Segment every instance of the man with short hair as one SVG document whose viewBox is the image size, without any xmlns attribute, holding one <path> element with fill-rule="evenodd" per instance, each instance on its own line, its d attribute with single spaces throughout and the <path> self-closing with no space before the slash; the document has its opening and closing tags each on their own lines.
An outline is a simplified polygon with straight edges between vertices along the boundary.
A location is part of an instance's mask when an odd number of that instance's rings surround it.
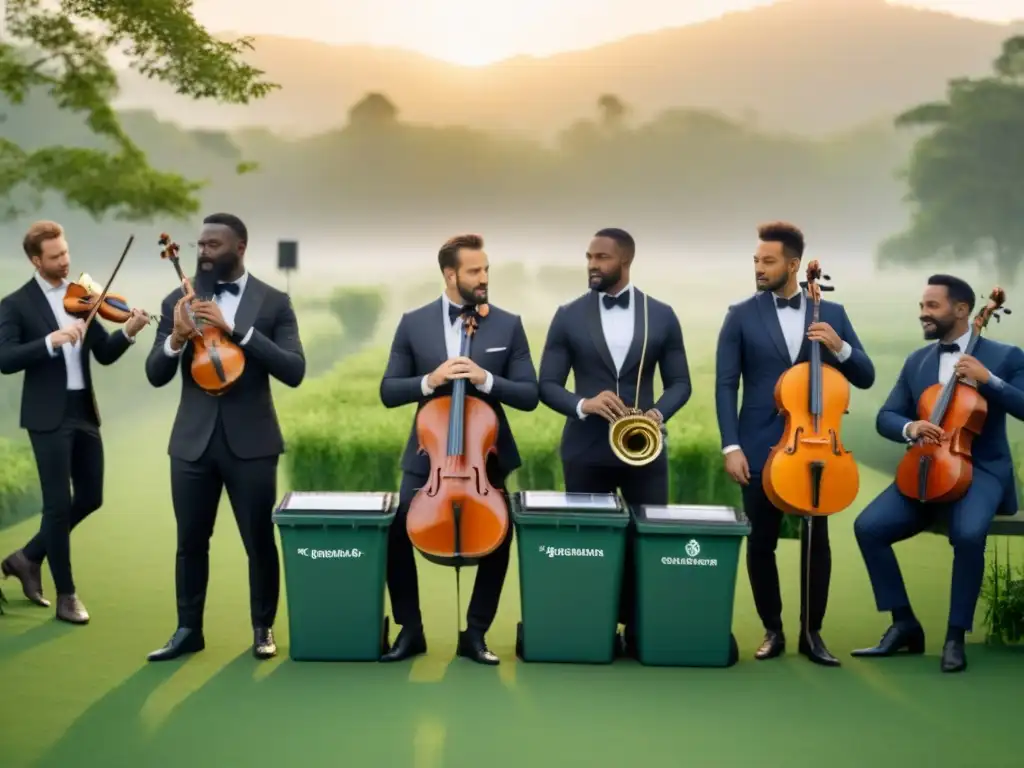
<svg viewBox="0 0 1024 768">
<path fill-rule="evenodd" d="M 972 629 L 975 610 L 984 575 L 986 538 L 995 514 L 1013 515 L 1018 509 L 1015 470 L 1007 435 L 1007 414 L 1024 421 L 1024 353 L 1019 347 L 980 337 L 970 355 L 971 317 L 976 294 L 964 280 L 950 275 L 934 275 L 929 278 L 920 303 L 920 319 L 925 340 L 936 341 L 909 354 L 895 384 L 877 417 L 877 431 L 885 438 L 903 444 L 918 442 L 935 444 L 950 438 L 939 425 L 918 418 L 918 404 L 924 391 L 935 384 L 945 385 L 955 375 L 968 386 L 975 386 L 988 405 L 983 427 L 971 444 L 972 482 L 965 496 L 953 503 L 924 503 L 905 497 L 893 483 L 866 506 L 855 522 L 854 529 L 871 581 L 878 611 L 891 611 L 892 623 L 877 646 L 853 651 L 853 656 L 890 656 L 902 651 L 921 655 L 925 646 L 924 630 L 913 613 L 892 544 L 915 536 L 930 525 L 939 513 L 948 513 L 948 536 L 954 552 L 948 626 L 939 666 L 944 673 L 966 670 L 965 634 Z"/>
<path fill-rule="evenodd" d="M 449 239 L 438 252 L 438 264 L 446 285 L 440 298 L 403 314 L 397 327 L 380 388 L 381 401 L 387 409 L 417 403 L 417 414 L 431 399 L 451 395 L 454 380 L 467 380 L 467 395 L 482 400 L 494 409 L 498 421 L 497 452 L 487 457 L 487 476 L 493 486 L 505 494 L 505 479 L 522 463 L 503 406 L 532 412 L 538 404 L 537 379 L 522 318 L 488 303 L 489 261 L 481 236 L 466 233 Z M 415 555 L 407 529 L 408 508 L 417 491 L 429 483 L 430 459 L 418 451 L 415 417 L 401 462 L 402 470 L 398 512 L 390 528 L 387 563 L 387 581 L 395 622 L 402 627 L 392 648 L 380 658 L 384 662 L 400 661 L 427 651 L 420 610 Z M 460 633 L 457 653 L 480 664 L 497 665 L 500 659 L 488 649 L 484 638 L 495 617 L 508 566 L 513 528 L 510 521 L 507 536 L 496 550 L 480 559 L 467 616 L 467 630 Z M 468 357 L 460 355 L 463 323 L 467 314 L 478 322 Z"/>
<path fill-rule="evenodd" d="M 63 301 L 69 284 L 70 252 L 63 227 L 54 221 L 39 221 L 30 226 L 23 240 L 23 250 L 36 272 L 27 283 L 0 301 L 0 373 L 9 374 L 24 372 L 20 426 L 28 431 L 39 474 L 43 503 L 40 531 L 25 546 L 9 555 L 0 565 L 3 576 L 19 578 L 26 598 L 43 607 L 50 605 L 42 589 L 41 562 L 48 559 L 57 594 L 56 618 L 72 624 L 85 624 L 91 619 L 77 593 L 70 560 L 70 531 L 102 505 L 104 464 L 99 412 L 91 379 L 90 354 L 102 365 L 113 365 L 129 348 L 150 317 L 136 308 L 120 330 L 110 335 L 97 320 L 86 329 L 84 320 L 67 314 Z"/>
<path fill-rule="evenodd" d="M 209 545 L 222 492 L 226 489 L 249 561 L 250 616 L 253 634 L 253 655 L 260 660 L 276 656 L 277 649 L 272 630 L 279 602 L 280 567 L 272 515 L 277 499 L 277 467 L 285 446 L 274 408 L 270 377 L 294 388 L 304 380 L 306 365 L 296 317 L 289 295 L 249 274 L 244 262 L 248 239 L 247 228 L 237 216 L 222 213 L 206 216 L 200 237 L 195 292 L 188 280 L 164 299 L 161 320 L 146 365 L 147 378 L 154 387 L 166 386 L 180 369 L 182 390 L 170 438 L 171 490 L 178 535 L 176 564 L 177 628 L 165 646 L 149 654 L 149 661 L 167 660 L 205 649 L 203 622 L 209 571 Z M 215 396 L 201 388 L 192 376 L 194 322 L 189 313 L 200 323 L 217 327 L 246 354 L 244 372 L 227 391 Z"/>
<path fill-rule="evenodd" d="M 539 370 L 540 401 L 566 418 L 560 448 L 566 492 L 575 493 L 620 493 L 629 505 L 667 505 L 669 494 L 667 449 L 647 465 L 635 466 L 622 462 L 610 449 L 609 426 L 638 402 L 640 410 L 662 427 L 688 402 L 692 389 L 680 323 L 672 307 L 641 292 L 631 281 L 630 272 L 637 251 L 633 236 L 620 228 L 605 228 L 593 235 L 586 253 L 589 292 L 557 309 L 549 328 Z M 625 629 L 618 639 L 618 653 L 632 655 L 636 648 L 632 527 L 628 531 L 618 619 Z M 661 397 L 654 399 L 654 374 L 659 367 L 663 386 Z M 565 386 L 570 371 L 574 374 L 575 391 L 570 392 Z"/>
<path fill-rule="evenodd" d="M 747 542 L 747 569 L 755 604 L 766 634 L 754 657 L 761 660 L 777 657 L 785 651 L 778 569 L 775 554 L 784 513 L 771 503 L 762 486 L 762 472 L 771 451 L 782 437 L 785 422 L 775 402 L 775 387 L 781 376 L 792 366 L 809 360 L 811 341 L 821 342 L 822 362 L 839 370 L 855 388 L 869 389 L 875 379 L 874 365 L 862 347 L 843 305 L 824 300 L 819 303 L 820 322 L 812 323 L 812 304 L 800 284 L 800 268 L 805 246 L 803 232 L 788 222 L 772 222 L 758 227 L 758 245 L 753 258 L 757 293 L 729 308 L 719 335 L 716 357 L 716 409 L 726 472 L 742 487 L 743 507 L 752 527 Z M 820 635 L 827 603 L 831 570 L 831 555 L 826 516 L 815 519 L 810 537 L 810 572 L 808 577 L 807 545 L 801 542 L 801 632 L 798 651 L 813 662 L 827 666 L 839 666 L 839 661 L 829 652 Z M 742 379 L 743 401 L 737 415 L 738 390 Z M 807 540 L 807 520 L 802 521 L 802 539 Z"/>
</svg>

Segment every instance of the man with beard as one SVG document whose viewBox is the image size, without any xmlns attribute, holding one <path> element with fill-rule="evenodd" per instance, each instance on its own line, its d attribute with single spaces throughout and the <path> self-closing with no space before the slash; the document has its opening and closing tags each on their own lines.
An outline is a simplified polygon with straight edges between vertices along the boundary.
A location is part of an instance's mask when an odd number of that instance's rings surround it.
<svg viewBox="0 0 1024 768">
<path fill-rule="evenodd" d="M 277 500 L 277 464 L 284 447 L 273 404 L 270 376 L 293 388 L 303 381 L 306 366 L 296 318 L 289 296 L 247 273 L 244 263 L 248 234 L 245 225 L 235 216 L 221 213 L 207 216 L 198 243 L 199 252 L 195 294 L 187 281 L 163 300 L 162 318 L 145 366 L 150 384 L 162 388 L 181 370 L 181 395 L 169 442 L 172 499 L 177 523 L 176 581 L 178 627 L 166 645 L 148 655 L 150 662 L 171 659 L 204 649 L 203 618 L 209 571 L 209 544 L 222 491 L 226 488 L 249 562 L 249 580 L 254 656 L 263 659 L 277 655 L 272 631 L 279 599 L 279 561 L 271 513 Z M 226 393 L 214 397 L 199 387 L 191 375 L 193 322 L 189 319 L 189 308 L 197 321 L 218 327 L 245 351 L 245 372 Z"/>
<path fill-rule="evenodd" d="M 630 270 L 635 257 L 635 240 L 623 229 L 607 228 L 594 234 L 586 254 L 590 291 L 557 309 L 550 326 L 540 366 L 540 399 L 544 404 L 566 417 L 560 448 L 565 488 L 570 493 L 620 493 L 629 505 L 667 505 L 669 489 L 667 449 L 645 466 L 631 466 L 617 459 L 609 443 L 609 425 L 636 403 L 638 374 L 640 379 L 639 408 L 662 426 L 687 403 L 692 391 L 680 322 L 671 307 L 642 293 L 630 283 Z M 626 557 L 620 597 L 619 621 L 624 627 L 617 651 L 630 654 L 634 648 L 634 582 L 631 528 L 627 533 Z M 660 370 L 664 393 L 655 402 L 653 384 L 656 365 Z M 570 371 L 574 373 L 575 391 L 571 393 L 565 386 Z M 638 371 L 643 353 L 644 371 Z M 648 317 L 645 329 L 645 303 Z"/>
<path fill-rule="evenodd" d="M 726 473 L 742 486 L 744 511 L 752 525 L 747 544 L 747 568 L 755 604 L 766 634 L 754 657 L 760 660 L 778 657 L 785 649 L 780 588 L 775 554 L 783 513 L 768 500 L 762 484 L 762 471 L 771 450 L 783 436 L 784 419 L 776 407 L 774 392 L 778 380 L 791 366 L 810 359 L 810 340 L 821 342 L 822 362 L 839 370 L 855 388 L 870 389 L 876 373 L 842 305 L 828 301 L 820 302 L 820 323 L 811 323 L 813 306 L 800 286 L 800 267 L 805 244 L 802 232 L 790 223 L 778 222 L 761 226 L 754 261 L 757 294 L 730 307 L 719 335 L 716 357 L 716 407 Z M 839 661 L 829 653 L 820 635 L 828 598 L 831 564 L 827 518 L 817 518 L 811 535 L 809 579 L 806 543 L 801 544 L 801 632 L 798 651 L 815 663 L 838 667 Z M 737 416 L 738 390 L 742 379 L 743 391 L 742 405 Z M 801 537 L 806 541 L 807 524 L 804 520 Z"/>
<path fill-rule="evenodd" d="M 20 426 L 28 431 L 38 470 L 43 506 L 39 532 L 23 547 L 0 562 L 3 576 L 19 578 L 26 598 L 43 607 L 51 605 L 43 596 L 40 565 L 47 557 L 57 593 L 56 618 L 69 623 L 86 624 L 90 617 L 76 592 L 70 557 L 70 532 L 102 504 L 104 463 L 99 414 L 90 372 L 90 353 L 103 366 L 116 362 L 135 341 L 136 334 L 150 321 L 145 313 L 135 308 L 121 330 L 110 335 L 96 319 L 86 328 L 83 320 L 72 317 L 63 309 L 70 267 L 69 247 L 60 224 L 50 221 L 34 222 L 23 239 L 23 249 L 36 271 L 28 282 L 0 301 L 0 373 L 9 374 L 24 372 Z"/>
<path fill-rule="evenodd" d="M 975 386 L 988 405 L 984 426 L 971 445 L 973 476 L 968 493 L 956 503 L 925 504 L 903 496 L 893 483 L 863 510 L 853 526 L 870 577 L 878 611 L 891 611 L 892 623 L 877 646 L 852 652 L 854 656 L 891 656 L 901 651 L 922 655 L 925 647 L 924 632 L 912 610 L 892 544 L 912 537 L 930 525 L 939 513 L 948 513 L 948 536 L 954 552 L 948 625 L 939 668 L 948 673 L 966 669 L 965 635 L 971 628 L 984 573 L 986 537 L 995 514 L 1013 515 L 1017 509 L 1015 470 L 1007 437 L 1006 414 L 1024 421 L 1024 355 L 1020 348 L 981 337 L 970 356 L 966 352 L 971 335 L 970 315 L 975 304 L 975 293 L 965 281 L 947 274 L 930 276 L 919 307 L 924 339 L 938 341 L 910 353 L 888 398 L 877 416 L 877 431 L 885 438 L 903 444 L 918 442 L 936 444 L 949 438 L 938 425 L 918 419 L 917 404 L 924 390 L 937 383 L 944 385 L 955 375 L 969 386 Z"/>
<path fill-rule="evenodd" d="M 520 457 L 502 405 L 532 412 L 538 404 L 537 379 L 521 317 L 489 304 L 485 317 L 476 308 L 488 303 L 489 262 L 480 236 L 466 233 L 449 239 L 438 252 L 438 265 L 446 283 L 442 297 L 403 315 L 398 325 L 380 387 L 381 402 L 389 409 L 417 402 L 417 412 L 431 399 L 452 394 L 452 381 L 464 379 L 473 387 L 466 392 L 492 406 L 498 418 L 497 455 L 488 455 L 487 474 L 493 486 L 504 491 L 507 475 L 520 466 Z M 426 652 L 414 551 L 406 528 L 409 506 L 417 490 L 427 484 L 430 470 L 428 455 L 418 452 L 415 417 L 402 461 L 399 509 L 390 530 L 387 560 L 387 582 L 396 624 L 403 626 L 392 648 L 380 660 L 384 662 L 398 661 Z M 467 611 L 467 631 L 460 632 L 457 653 L 478 663 L 496 665 L 500 659 L 486 647 L 485 636 L 495 616 L 508 567 L 512 526 L 500 547 L 479 561 L 472 597 Z M 460 356 L 463 318 L 466 313 L 476 313 L 479 324 L 468 357 Z"/>
</svg>

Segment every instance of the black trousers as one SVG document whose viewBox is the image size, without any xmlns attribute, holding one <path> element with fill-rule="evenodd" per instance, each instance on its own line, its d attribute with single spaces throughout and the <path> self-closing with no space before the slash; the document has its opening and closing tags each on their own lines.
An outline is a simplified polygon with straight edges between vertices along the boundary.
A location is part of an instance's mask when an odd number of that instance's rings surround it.
<svg viewBox="0 0 1024 768">
<path fill-rule="evenodd" d="M 752 527 L 747 542 L 747 569 L 756 608 L 765 630 L 782 631 L 782 606 L 776 553 L 783 513 L 770 502 L 764 492 L 760 475 L 753 475 L 748 485 L 742 488 L 744 509 Z M 817 632 L 821 629 L 827 605 L 831 571 L 831 554 L 826 517 L 817 517 L 813 522 L 810 546 L 810 596 L 807 595 L 807 520 L 801 522 L 800 595 L 801 627 Z"/>
<path fill-rule="evenodd" d="M 587 464 L 575 462 L 563 463 L 563 474 L 566 493 L 613 493 L 618 492 L 630 506 L 668 504 L 669 492 L 667 455 L 663 452 L 656 460 L 645 466 L 635 467 L 625 464 L 612 466 Z M 626 543 L 623 576 L 620 594 L 619 621 L 624 627 L 627 635 L 631 634 L 635 621 L 635 585 L 634 548 L 635 530 L 632 519 L 626 530 Z"/>
<path fill-rule="evenodd" d="M 417 490 L 428 482 L 427 476 L 416 473 L 403 472 L 399 495 L 399 507 L 390 529 L 387 558 L 387 582 L 395 623 L 411 630 L 422 629 L 417 570 L 414 550 L 406 528 L 409 506 Z M 513 528 L 510 521 L 507 536 L 496 550 L 479 561 L 473 590 L 467 613 L 467 628 L 482 635 L 488 631 L 496 615 L 509 564 Z M 505 475 L 488 462 L 488 474 L 491 484 L 504 492 Z"/>
<path fill-rule="evenodd" d="M 250 459 L 241 459 L 231 453 L 219 418 L 207 448 L 199 460 L 191 462 L 171 457 L 171 491 L 177 525 L 176 590 L 179 627 L 202 629 L 209 573 L 209 546 L 222 493 L 226 489 L 248 559 L 251 621 L 254 627 L 272 627 L 276 618 L 280 589 L 279 559 L 272 516 L 276 501 L 278 456 Z"/>
<path fill-rule="evenodd" d="M 90 394 L 85 390 L 69 391 L 66 412 L 60 427 L 52 432 L 29 432 L 40 481 L 43 506 L 40 530 L 22 549 L 29 561 L 40 564 L 47 558 L 58 594 L 73 594 L 76 590 L 72 574 L 70 551 L 70 531 L 90 514 L 102 506 L 104 465 L 103 446 L 98 426 L 92 414 Z"/>
</svg>

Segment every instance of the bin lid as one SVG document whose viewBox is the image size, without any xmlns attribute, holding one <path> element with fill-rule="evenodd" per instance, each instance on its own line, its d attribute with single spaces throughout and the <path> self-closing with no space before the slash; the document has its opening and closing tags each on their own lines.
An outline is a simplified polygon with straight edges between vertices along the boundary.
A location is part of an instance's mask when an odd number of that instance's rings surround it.
<svg viewBox="0 0 1024 768">
<path fill-rule="evenodd" d="M 285 495 L 277 509 L 278 513 L 288 514 L 347 515 L 386 514 L 391 511 L 394 494 L 390 492 L 315 492 L 293 491 Z"/>
<path fill-rule="evenodd" d="M 592 493 L 571 493 L 552 491 L 521 491 L 520 495 L 520 508 L 524 513 L 541 512 L 580 512 L 617 513 L 624 509 L 623 505 L 618 495 L 613 493 L 596 494 Z"/>
<path fill-rule="evenodd" d="M 703 532 L 736 535 L 744 535 L 749 532 L 749 523 L 745 515 L 734 507 L 715 505 L 697 505 L 672 504 L 668 505 L 640 505 L 632 509 L 636 519 L 638 531 L 665 533 L 671 531 L 683 533 Z"/>
</svg>

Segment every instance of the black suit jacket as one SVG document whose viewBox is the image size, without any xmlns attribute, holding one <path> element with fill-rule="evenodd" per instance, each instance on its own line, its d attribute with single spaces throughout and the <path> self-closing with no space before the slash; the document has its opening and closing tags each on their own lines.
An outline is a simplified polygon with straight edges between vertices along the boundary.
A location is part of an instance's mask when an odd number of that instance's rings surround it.
<svg viewBox="0 0 1024 768">
<path fill-rule="evenodd" d="M 600 316 L 600 295 L 594 290 L 557 309 L 551 323 L 542 357 L 539 376 L 540 399 L 548 407 L 566 416 L 561 445 L 562 462 L 579 461 L 592 465 L 622 466 L 608 444 L 609 423 L 599 416 L 592 415 L 581 421 L 576 413 L 580 399 L 593 397 L 605 390 L 615 392 L 617 377 L 620 397 L 629 408 L 635 405 L 637 378 L 643 345 L 644 324 L 643 309 L 644 294 L 634 287 L 631 302 L 635 315 L 633 340 L 618 377 L 603 331 Z M 680 323 L 672 307 L 648 296 L 648 340 L 640 386 L 639 408 L 644 411 L 657 407 L 666 422 L 690 399 L 692 389 Z M 663 390 L 661 397 L 655 402 L 653 384 L 656 365 L 660 368 Z M 575 393 L 564 387 L 571 369 L 574 375 Z"/>
<path fill-rule="evenodd" d="M 251 328 L 252 336 L 242 348 L 246 357 L 245 368 L 241 377 L 224 395 L 209 395 L 197 385 L 191 375 L 193 348 L 189 342 L 178 357 L 169 357 L 164 350 L 165 340 L 172 331 L 174 307 L 183 294 L 180 287 L 166 297 L 162 305 L 161 319 L 146 365 L 147 378 L 155 388 L 169 384 L 180 367 L 182 384 L 179 403 L 169 442 L 169 455 L 192 462 L 202 457 L 219 417 L 222 422 L 229 448 L 238 458 L 249 459 L 280 455 L 286 449 L 273 402 L 270 384 L 271 376 L 291 387 L 298 387 L 305 375 L 306 365 L 295 313 L 288 295 L 259 280 L 249 273 L 236 314 L 232 339 L 239 345 Z"/>
<path fill-rule="evenodd" d="M 520 455 L 503 408 L 504 404 L 522 411 L 534 411 L 538 404 L 538 384 L 529 346 L 521 318 L 491 304 L 489 315 L 481 320 L 470 349 L 470 358 L 493 376 L 492 390 L 485 394 L 468 383 L 466 394 L 483 400 L 495 410 L 499 421 L 497 466 L 505 476 L 521 465 Z M 422 394 L 421 380 L 448 358 L 443 324 L 447 316 L 446 304 L 440 298 L 422 307 L 405 313 L 398 324 L 380 387 L 380 399 L 388 409 L 416 402 L 418 412 L 429 400 L 452 394 L 452 383 L 444 384 L 427 397 Z M 408 472 L 427 475 L 430 469 L 428 455 L 419 452 L 415 417 L 402 459 L 402 469 Z"/>
<path fill-rule="evenodd" d="M 35 277 L 0 301 L 0 373 L 12 374 L 24 371 L 20 421 L 21 427 L 31 431 L 45 432 L 57 429 L 63 420 L 67 401 L 67 368 L 63 352 L 58 348 L 54 357 L 49 354 L 44 340 L 50 333 L 60 330 L 57 319 Z M 101 365 L 110 365 L 122 356 L 133 342 L 120 330 L 110 334 L 96 318 L 89 326 L 81 351 L 81 362 L 85 387 L 89 393 L 96 422 L 100 423 L 99 411 L 92 385 L 89 356 L 94 356 Z"/>
</svg>

